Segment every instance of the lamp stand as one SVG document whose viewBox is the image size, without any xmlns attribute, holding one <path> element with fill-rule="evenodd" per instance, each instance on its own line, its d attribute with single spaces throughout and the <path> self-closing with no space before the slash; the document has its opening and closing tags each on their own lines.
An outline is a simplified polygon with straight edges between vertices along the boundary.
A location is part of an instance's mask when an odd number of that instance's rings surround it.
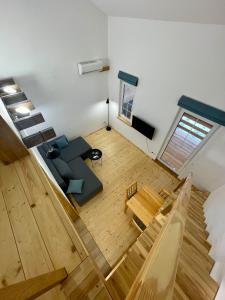
<svg viewBox="0 0 225 300">
<path fill-rule="evenodd" d="M 106 126 L 106 130 L 109 131 L 111 131 L 111 126 L 109 124 L 109 97 L 106 102 L 106 103 L 108 106 L 108 125 Z"/>
</svg>

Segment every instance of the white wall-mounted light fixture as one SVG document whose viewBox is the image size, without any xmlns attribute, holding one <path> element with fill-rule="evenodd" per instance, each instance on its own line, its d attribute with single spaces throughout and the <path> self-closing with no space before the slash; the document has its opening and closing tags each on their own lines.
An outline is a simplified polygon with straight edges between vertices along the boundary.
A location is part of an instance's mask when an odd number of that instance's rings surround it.
<svg viewBox="0 0 225 300">
<path fill-rule="evenodd" d="M 5 86 L 3 89 L 4 92 L 8 94 L 13 94 L 17 93 L 17 91 L 14 87 L 10 86 Z"/>
</svg>

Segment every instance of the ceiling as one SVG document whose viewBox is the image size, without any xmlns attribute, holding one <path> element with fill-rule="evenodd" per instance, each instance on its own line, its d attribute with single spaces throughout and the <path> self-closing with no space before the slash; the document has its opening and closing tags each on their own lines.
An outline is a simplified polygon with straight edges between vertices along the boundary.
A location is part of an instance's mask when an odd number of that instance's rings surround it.
<svg viewBox="0 0 225 300">
<path fill-rule="evenodd" d="M 225 24 L 225 0 L 91 0 L 96 6 L 106 14 L 110 16 L 114 16 L 135 18 L 139 18 L 159 20 L 173 21 L 188 22 L 196 23 L 217 24 Z"/>
</svg>

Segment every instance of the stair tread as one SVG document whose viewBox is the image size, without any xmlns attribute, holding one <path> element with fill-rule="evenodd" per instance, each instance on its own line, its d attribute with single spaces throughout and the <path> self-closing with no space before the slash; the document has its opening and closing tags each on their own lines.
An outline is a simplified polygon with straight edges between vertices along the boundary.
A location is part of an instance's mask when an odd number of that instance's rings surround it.
<svg viewBox="0 0 225 300">
<path fill-rule="evenodd" d="M 194 300 L 210 300 L 214 299 L 215 296 L 218 289 L 218 285 L 217 284 L 210 276 L 210 275 L 204 277 L 204 278 L 200 277 L 198 273 L 194 270 L 185 262 L 180 260 L 178 266 L 176 281 L 188 297 L 189 297 Z"/>
<path fill-rule="evenodd" d="M 191 196 L 191 198 L 195 198 L 195 200 L 199 202 L 199 203 L 203 205 L 205 202 L 207 200 L 195 192 L 192 191 Z"/>
<path fill-rule="evenodd" d="M 188 211 L 192 211 L 195 215 L 196 213 L 196 216 L 204 221 L 205 219 L 204 212 L 203 211 L 199 211 L 191 206 L 192 205 L 189 205 L 188 210 Z"/>
<path fill-rule="evenodd" d="M 195 220 L 196 219 L 194 219 L 188 215 L 187 216 L 187 222 L 190 222 L 198 228 L 198 230 L 199 230 L 206 233 L 208 237 L 209 234 L 208 231 L 207 232 L 205 225 L 204 227 L 198 224 Z"/>
<path fill-rule="evenodd" d="M 194 236 L 189 233 L 190 232 L 185 231 L 184 236 L 184 242 L 191 244 L 204 255 L 209 256 L 208 253 L 208 249 L 205 248 Z"/>
<path fill-rule="evenodd" d="M 185 293 L 182 288 L 181 288 L 177 282 L 176 281 L 174 287 L 173 300 L 188 300 L 190 299 Z"/>
<path fill-rule="evenodd" d="M 207 228 L 206 227 L 206 223 L 204 221 L 200 220 L 197 218 L 196 217 L 191 211 L 188 211 L 187 213 L 188 217 L 189 217 L 194 220 L 195 220 L 195 221 L 199 226 L 200 227 L 203 229 Z"/>
<path fill-rule="evenodd" d="M 196 230 L 195 230 L 191 227 L 190 227 L 187 225 L 186 224 L 186 228 L 185 230 L 195 238 L 209 251 L 211 248 L 211 244 L 206 240 L 205 236 Z"/>
<path fill-rule="evenodd" d="M 196 275 L 199 278 L 205 282 L 206 282 L 208 287 L 213 290 L 217 290 L 217 284 L 209 274 L 205 269 L 204 271 L 204 267 L 200 265 L 198 261 L 194 260 L 191 256 L 186 256 L 182 254 L 180 258 L 180 262 L 185 264 L 188 265 L 189 269 L 191 266 L 191 269 Z"/>
<path fill-rule="evenodd" d="M 211 271 L 214 264 L 215 263 L 213 259 L 208 255 L 203 254 L 195 247 L 193 245 L 184 243 L 182 247 L 186 251 L 195 258 L 199 260 L 205 267 L 205 268 L 208 272 L 209 273 Z"/>
</svg>

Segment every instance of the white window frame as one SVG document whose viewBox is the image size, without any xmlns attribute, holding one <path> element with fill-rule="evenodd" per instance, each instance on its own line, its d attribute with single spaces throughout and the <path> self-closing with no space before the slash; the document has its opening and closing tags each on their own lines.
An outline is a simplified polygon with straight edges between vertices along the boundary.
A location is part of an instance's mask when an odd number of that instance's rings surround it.
<svg viewBox="0 0 225 300">
<path fill-rule="evenodd" d="M 181 174 L 186 167 L 193 159 L 208 141 L 212 136 L 218 129 L 221 126 L 216 123 L 187 110 L 180 108 L 169 130 L 160 150 L 157 156 L 157 159 L 166 166 L 178 175 Z M 202 120 L 212 125 L 213 125 L 213 127 L 204 139 L 194 150 L 190 156 L 179 170 L 175 170 L 170 167 L 172 166 L 167 165 L 164 161 L 160 159 L 164 152 L 177 126 L 180 121 L 181 118 L 184 113 L 186 113 Z"/>
<path fill-rule="evenodd" d="M 133 111 L 134 103 L 135 93 L 136 95 L 136 87 L 122 80 L 120 80 L 120 89 L 119 102 L 119 106 L 118 117 L 122 119 L 124 119 L 125 122 L 129 124 L 133 123 L 132 122 Z M 135 88 L 135 92 L 134 94 L 132 107 L 131 112 L 130 118 L 128 118 L 123 114 L 122 113 L 122 107 L 124 95 L 124 89 L 126 85 L 132 87 L 134 90 Z"/>
</svg>

